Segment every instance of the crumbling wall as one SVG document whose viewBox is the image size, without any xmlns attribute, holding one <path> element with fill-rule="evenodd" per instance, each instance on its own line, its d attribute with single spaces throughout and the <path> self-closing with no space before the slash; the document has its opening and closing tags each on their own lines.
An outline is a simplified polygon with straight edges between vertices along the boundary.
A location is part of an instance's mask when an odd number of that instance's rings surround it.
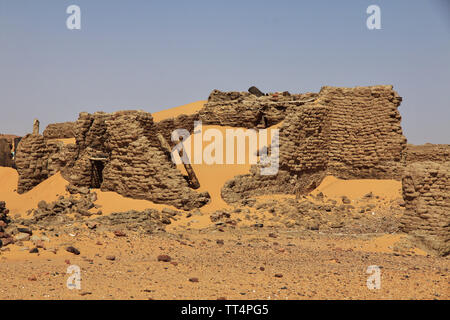
<svg viewBox="0 0 450 320">
<path fill-rule="evenodd" d="M 416 145 L 408 144 L 406 151 L 406 161 L 408 165 L 415 162 L 423 162 L 427 161 L 438 162 L 442 162 L 449 161 L 450 157 L 450 145 L 446 144 L 432 144 L 428 143 L 423 145 Z"/>
<path fill-rule="evenodd" d="M 59 141 L 48 141 L 47 139 L 46 144 L 48 152 L 47 168 L 48 170 L 49 176 L 56 174 L 58 171 L 61 172 L 62 176 L 68 180 L 70 180 L 68 176 L 70 168 L 72 168 L 74 164 L 78 154 L 78 147 L 74 144 L 65 144 Z"/>
<path fill-rule="evenodd" d="M 14 167 L 14 160 L 13 162 L 11 151 L 12 153 L 12 147 L 10 142 L 6 139 L 0 139 L 0 166 L 7 167 Z"/>
<path fill-rule="evenodd" d="M 304 104 L 307 101 L 312 101 L 317 95 L 316 93 L 298 94 L 292 95 L 288 93 L 259 96 L 246 92 L 222 92 L 218 90 L 214 90 L 210 95 L 207 102 L 199 112 L 199 117 L 203 124 L 228 126 L 250 128 L 266 128 L 283 121 L 290 108 Z"/>
<path fill-rule="evenodd" d="M 405 163 L 404 156 L 404 151 L 406 147 L 406 139 L 403 135 L 401 125 L 401 117 L 398 111 L 402 98 L 393 90 L 392 86 L 379 86 L 346 88 L 330 87 L 321 88 L 319 101 L 330 107 L 330 131 L 328 139 L 330 143 L 328 165 L 328 172 L 342 178 L 354 178 L 401 179 Z"/>
<path fill-rule="evenodd" d="M 57 139 L 70 138 L 74 138 L 75 123 L 73 122 L 62 122 L 64 123 L 59 123 L 49 124 L 43 132 L 43 135 L 45 139 Z"/>
<path fill-rule="evenodd" d="M 442 255 L 448 255 L 450 252 L 450 161 L 440 163 L 430 162 L 419 162 L 410 164 L 405 171 L 402 181 L 403 197 L 405 201 L 405 213 L 402 219 L 402 230 L 412 235 L 417 239 L 428 249 Z"/>
<path fill-rule="evenodd" d="M 30 190 L 35 186 L 49 177 L 48 166 L 48 158 L 49 154 L 44 136 L 37 134 L 28 134 L 23 138 L 18 146 L 18 149 L 16 153 L 15 162 L 19 176 L 17 192 L 19 193 L 23 193 Z"/>
<path fill-rule="evenodd" d="M 176 117 L 163 120 L 155 123 L 155 130 L 161 133 L 165 139 L 169 142 L 171 141 L 171 136 L 173 131 L 179 129 L 184 129 L 188 131 L 192 134 L 194 129 L 194 122 L 199 120 L 199 113 L 195 113 L 190 115 L 180 115 Z"/>
<path fill-rule="evenodd" d="M 151 114 L 144 112 L 121 112 L 115 114 L 107 123 L 107 131 L 108 139 L 106 144 L 110 155 L 110 160 L 104 170 L 104 180 L 102 186 L 102 190 L 114 191 L 128 197 L 151 200 L 156 203 L 170 204 L 187 210 L 202 206 L 209 201 L 209 195 L 198 193 L 189 188 L 187 181 L 161 148 L 160 143 L 156 137 L 156 131 Z"/>
<path fill-rule="evenodd" d="M 271 178 L 273 185 L 266 192 L 293 190 L 298 194 L 308 192 L 319 184 L 325 175 L 329 174 L 346 179 L 362 178 L 385 179 L 401 179 L 405 162 L 406 139 L 403 135 L 400 123 L 401 119 L 398 109 L 401 99 L 391 86 L 372 86 L 351 88 L 323 87 L 316 98 L 301 105 L 290 108 L 280 129 L 280 158 L 279 179 L 275 177 Z M 257 170 L 253 170 L 251 174 L 237 177 L 235 182 L 227 183 L 221 191 L 229 199 L 238 198 L 241 186 L 259 186 L 260 182 L 269 179 L 259 175 Z M 260 190 L 253 190 L 254 194 L 261 194 Z M 246 178 L 257 182 L 245 182 Z M 292 178 L 285 180 L 288 173 Z M 251 194 L 249 189 L 243 194 Z M 286 181 L 291 181 L 288 187 Z"/>
</svg>

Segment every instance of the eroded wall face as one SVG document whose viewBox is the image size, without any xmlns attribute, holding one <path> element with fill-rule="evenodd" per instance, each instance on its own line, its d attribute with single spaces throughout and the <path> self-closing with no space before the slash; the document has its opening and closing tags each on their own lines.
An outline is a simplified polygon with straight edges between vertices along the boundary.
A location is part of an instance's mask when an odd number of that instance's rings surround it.
<svg viewBox="0 0 450 320">
<path fill-rule="evenodd" d="M 273 192 L 274 188 L 280 192 L 293 189 L 298 194 L 306 193 L 318 185 L 326 174 L 348 179 L 368 178 L 377 179 L 401 179 L 405 162 L 405 154 L 406 140 L 402 133 L 400 115 L 397 109 L 402 99 L 390 86 L 372 86 L 351 88 L 323 87 L 318 96 L 308 103 L 289 108 L 280 129 L 280 162 L 279 179 L 271 177 L 272 186 L 266 190 Z M 222 190 L 228 199 L 237 199 L 243 186 L 247 186 L 246 195 L 252 195 L 251 185 L 257 187 L 269 178 L 258 175 L 256 169 L 249 175 L 235 177 L 235 183 L 227 183 Z M 262 191 L 254 189 L 253 193 L 258 196 Z M 285 184 L 289 181 L 289 187 Z"/>
<path fill-rule="evenodd" d="M 290 109 L 297 106 L 303 105 L 306 101 L 314 99 L 318 93 L 294 94 L 279 94 L 267 96 L 258 96 L 245 92 L 222 92 L 218 90 L 214 90 L 210 95 L 207 102 L 199 112 L 199 119 L 202 120 L 203 124 L 250 128 L 265 128 L 276 124 L 284 120 Z"/>
<path fill-rule="evenodd" d="M 405 202 L 405 213 L 402 219 L 402 230 L 414 236 L 429 249 L 441 255 L 448 255 L 450 252 L 450 162 L 434 163 L 436 162 L 422 162 L 420 163 L 413 163 L 406 168 L 402 181 L 403 195 Z"/>
<path fill-rule="evenodd" d="M 450 145 L 446 144 L 434 144 L 414 145 L 408 144 L 406 150 L 406 161 L 408 165 L 415 162 L 423 162 L 427 161 L 440 162 L 444 162 L 449 161 L 450 157 Z"/>
<path fill-rule="evenodd" d="M 59 123 L 49 124 L 43 132 L 43 136 L 47 139 L 54 139 L 73 138 L 75 129 L 74 124 L 75 126 L 74 122 L 62 122 L 64 123 Z"/>
<path fill-rule="evenodd" d="M 11 155 L 11 145 L 9 141 L 5 139 L 0 139 L 0 166 L 7 167 L 12 167 L 14 166 L 14 162 Z"/>
<path fill-rule="evenodd" d="M 37 134 L 29 134 L 22 139 L 18 147 L 15 160 L 19 178 L 17 192 L 19 193 L 23 193 L 30 190 L 41 182 L 48 178 L 49 174 L 48 169 L 48 158 L 49 154 L 44 136 Z"/>
<path fill-rule="evenodd" d="M 347 178 L 401 179 L 404 165 L 404 151 L 406 147 L 406 139 L 403 135 L 401 125 L 401 118 L 398 108 L 402 99 L 390 86 L 374 86 L 370 87 L 343 88 L 329 87 L 323 87 L 319 95 L 319 101 L 330 107 L 329 121 L 330 127 L 328 140 L 330 144 L 329 148 L 328 171 L 338 177 Z"/>
</svg>

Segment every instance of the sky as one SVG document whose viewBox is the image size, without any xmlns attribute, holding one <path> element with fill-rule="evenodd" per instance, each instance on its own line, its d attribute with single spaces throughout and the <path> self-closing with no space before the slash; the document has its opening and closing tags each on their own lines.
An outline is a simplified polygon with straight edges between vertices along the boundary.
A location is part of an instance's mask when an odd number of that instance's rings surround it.
<svg viewBox="0 0 450 320">
<path fill-rule="evenodd" d="M 205 99 L 214 88 L 224 91 L 245 91 L 253 85 L 266 92 L 289 91 L 293 93 L 318 92 L 323 85 L 346 87 L 391 84 L 403 99 L 399 109 L 402 116 L 402 126 L 409 143 L 450 143 L 450 0 L 327 0 L 304 1 L 296 0 L 226 0 L 157 1 L 141 0 L 120 1 L 110 0 L 0 0 L 0 132 L 21 135 L 31 132 L 34 118 L 40 119 L 42 131 L 48 123 L 77 120 L 79 112 L 114 111 L 125 109 L 138 109 L 153 112 Z M 379 5 L 381 12 L 381 30 L 369 30 L 366 25 L 368 5 Z M 77 4 L 81 10 L 81 30 L 68 30 L 66 8 Z"/>
</svg>

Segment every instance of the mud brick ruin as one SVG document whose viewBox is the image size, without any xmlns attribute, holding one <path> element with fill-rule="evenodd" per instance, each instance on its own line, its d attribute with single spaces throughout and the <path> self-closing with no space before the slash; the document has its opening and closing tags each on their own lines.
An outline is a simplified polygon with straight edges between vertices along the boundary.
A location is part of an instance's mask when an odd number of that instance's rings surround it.
<svg viewBox="0 0 450 320">
<path fill-rule="evenodd" d="M 14 166 L 14 162 L 12 158 L 12 147 L 10 142 L 9 140 L 0 138 L 0 166 L 7 167 L 12 167 Z"/>
<path fill-rule="evenodd" d="M 450 145 L 440 144 L 432 144 L 428 143 L 423 145 L 412 145 L 408 144 L 406 152 L 406 161 L 409 165 L 409 163 L 430 161 L 435 162 L 445 162 L 450 160 Z"/>
<path fill-rule="evenodd" d="M 264 93 L 253 87 L 247 92 L 224 92 L 213 90 L 202 110 L 193 114 L 183 115 L 155 123 L 151 114 L 143 111 L 123 111 L 112 113 L 97 112 L 93 114 L 80 113 L 78 121 L 49 125 L 41 136 L 37 131 L 23 138 L 16 151 L 16 164 L 19 175 L 18 193 L 24 193 L 58 171 L 72 184 L 78 187 L 100 188 L 105 191 L 114 191 L 124 196 L 172 205 L 185 211 L 201 207 L 209 201 L 209 194 L 196 192 L 189 178 L 195 176 L 194 171 L 187 177 L 172 163 L 167 153 L 167 144 L 171 144 L 171 134 L 176 129 L 186 129 L 192 134 L 195 121 L 201 120 L 203 124 L 262 129 L 277 125 L 280 131 L 279 170 L 275 176 L 260 175 L 261 164 L 252 166 L 249 174 L 237 176 L 225 183 L 220 194 L 228 204 L 244 203 L 251 196 L 277 193 L 304 194 L 316 188 L 327 174 L 346 179 L 388 179 L 403 180 L 406 211 L 403 227 L 405 231 L 420 237 L 441 254 L 448 254 L 449 214 L 449 192 L 448 185 L 450 145 L 407 145 L 401 126 L 401 117 L 398 111 L 402 99 L 390 85 L 346 88 L 324 86 L 319 93 L 292 94 L 288 92 Z M 75 144 L 65 144 L 57 139 L 75 137 Z"/>
<path fill-rule="evenodd" d="M 55 139 L 74 138 L 75 136 L 74 127 L 75 123 L 73 122 L 65 122 L 61 123 L 49 124 L 43 132 L 43 134 L 44 138 L 49 139 Z"/>
<path fill-rule="evenodd" d="M 257 168 L 252 168 L 252 174 L 239 176 L 226 184 L 222 190 L 222 196 L 228 202 L 236 202 L 249 196 L 277 192 L 302 194 L 310 191 L 319 185 L 324 176 L 330 174 L 340 178 L 401 179 L 405 162 L 406 139 L 403 135 L 400 123 L 401 117 L 397 109 L 400 104 L 401 99 L 391 86 L 375 86 L 350 88 L 323 87 L 318 95 L 308 94 L 308 102 L 301 98 L 284 110 L 285 119 L 280 128 L 280 169 L 278 175 L 271 177 L 259 175 Z M 267 117 L 273 119 L 272 112 L 268 112 Z"/>
<path fill-rule="evenodd" d="M 98 112 L 93 114 L 81 113 L 78 120 L 73 125 L 76 144 L 65 145 L 61 142 L 53 142 L 38 134 L 26 135 L 19 146 L 16 162 L 19 175 L 18 193 L 24 193 L 57 171 L 61 171 L 62 175 L 75 186 L 82 187 L 100 188 L 105 191 L 114 191 L 124 196 L 140 199 L 146 199 L 158 203 L 170 204 L 186 210 L 203 206 L 209 201 L 209 195 L 205 193 L 197 193 L 189 187 L 188 182 L 167 156 L 156 136 L 159 131 L 153 122 L 152 114 L 142 111 L 122 111 L 113 113 Z"/>
<path fill-rule="evenodd" d="M 405 171 L 402 184 L 406 210 L 402 222 L 402 230 L 413 235 L 428 248 L 433 250 L 441 255 L 448 255 L 450 252 L 450 162 L 445 162 L 441 163 L 425 161 L 411 164 Z"/>
</svg>

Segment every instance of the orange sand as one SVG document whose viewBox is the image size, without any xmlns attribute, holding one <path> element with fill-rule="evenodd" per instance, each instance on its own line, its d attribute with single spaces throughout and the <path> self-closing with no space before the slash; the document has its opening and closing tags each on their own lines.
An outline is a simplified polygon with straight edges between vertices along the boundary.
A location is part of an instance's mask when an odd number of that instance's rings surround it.
<svg viewBox="0 0 450 320">
<path fill-rule="evenodd" d="M 64 145 L 73 144 L 77 143 L 75 138 L 65 138 L 63 139 L 50 139 L 47 141 L 52 142 L 63 142 Z"/>
<path fill-rule="evenodd" d="M 332 176 L 327 176 L 317 188 L 311 194 L 315 194 L 322 192 L 326 197 L 334 199 L 339 199 L 343 196 L 347 196 L 350 200 L 358 199 L 371 192 L 376 196 L 380 196 L 386 200 L 393 200 L 401 198 L 401 182 L 394 180 L 357 179 L 353 180 L 344 180 L 336 178 Z"/>
<path fill-rule="evenodd" d="M 191 103 L 177 107 L 160 111 L 158 112 L 152 113 L 153 118 L 154 122 L 159 122 L 159 121 L 178 116 L 184 114 L 189 115 L 194 113 L 200 110 L 207 101 L 205 100 L 195 102 Z"/>
<path fill-rule="evenodd" d="M 37 207 L 38 202 L 42 200 L 49 202 L 55 201 L 61 195 L 67 195 L 65 188 L 68 182 L 58 173 L 44 181 L 25 194 L 19 194 L 16 192 L 18 180 L 18 172 L 12 168 L 0 167 L 0 200 L 6 201 L 7 207 L 10 211 L 10 215 L 14 215 L 18 214 L 24 217 L 26 216 L 26 211 Z"/>
</svg>

